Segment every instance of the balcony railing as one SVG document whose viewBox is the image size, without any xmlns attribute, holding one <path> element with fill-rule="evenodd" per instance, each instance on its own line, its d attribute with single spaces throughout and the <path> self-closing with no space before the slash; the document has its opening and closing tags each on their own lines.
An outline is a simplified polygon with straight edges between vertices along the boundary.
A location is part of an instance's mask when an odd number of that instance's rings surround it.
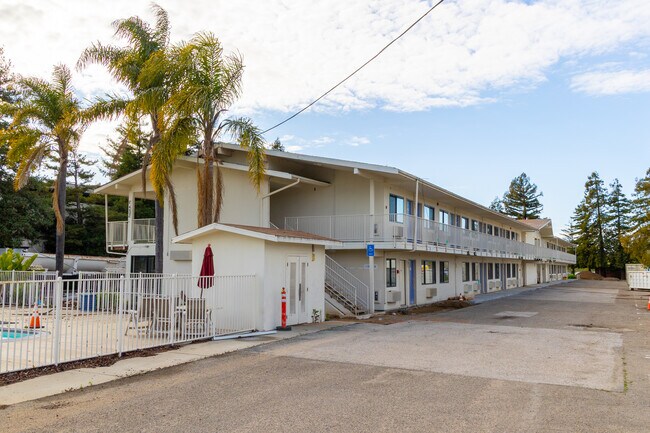
<svg viewBox="0 0 650 433">
<path fill-rule="evenodd" d="M 513 240 L 448 225 L 404 214 L 387 214 L 383 215 L 365 215 L 285 217 L 285 229 L 302 231 L 338 240 L 347 243 L 366 243 L 381 244 L 385 247 L 402 248 L 411 248 L 415 245 L 420 250 L 424 250 L 460 254 L 523 259 L 528 260 L 547 260 L 568 263 L 575 263 L 575 256 L 564 252 Z"/>
<path fill-rule="evenodd" d="M 106 241 L 108 249 L 123 250 L 128 249 L 128 221 L 114 221 L 108 222 L 107 231 L 107 237 Z M 144 219 L 133 219 L 131 243 L 155 243 L 155 219 L 149 218 Z"/>
</svg>

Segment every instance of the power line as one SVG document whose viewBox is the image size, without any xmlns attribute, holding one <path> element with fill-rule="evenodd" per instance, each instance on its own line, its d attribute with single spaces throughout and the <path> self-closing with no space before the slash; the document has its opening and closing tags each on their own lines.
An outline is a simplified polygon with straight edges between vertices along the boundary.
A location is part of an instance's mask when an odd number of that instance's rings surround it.
<svg viewBox="0 0 650 433">
<path fill-rule="evenodd" d="M 280 126 L 289 121 L 308 109 L 315 104 L 357 73 L 358 72 L 375 59 L 394 43 L 402 37 L 445 0 L 440 0 L 436 3 L 394 39 L 392 40 L 373 56 L 359 67 L 324 93 L 316 99 L 286 119 L 262 132 L 264 134 Z"/>
</svg>

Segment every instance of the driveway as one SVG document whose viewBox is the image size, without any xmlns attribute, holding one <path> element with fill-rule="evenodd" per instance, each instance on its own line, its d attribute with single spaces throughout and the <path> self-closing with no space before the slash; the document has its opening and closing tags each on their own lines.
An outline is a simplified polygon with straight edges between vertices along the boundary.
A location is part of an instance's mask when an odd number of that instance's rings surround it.
<svg viewBox="0 0 650 433">
<path fill-rule="evenodd" d="M 271 431 L 399 431 L 592 432 L 597 431 L 650 432 L 650 341 L 650 312 L 645 310 L 648 294 L 627 291 L 624 283 L 579 281 L 517 294 L 457 311 L 419 316 L 416 320 L 390 325 L 354 324 L 164 370 L 37 401 L 12 406 L 0 411 L 0 431 L 140 432 Z"/>
</svg>

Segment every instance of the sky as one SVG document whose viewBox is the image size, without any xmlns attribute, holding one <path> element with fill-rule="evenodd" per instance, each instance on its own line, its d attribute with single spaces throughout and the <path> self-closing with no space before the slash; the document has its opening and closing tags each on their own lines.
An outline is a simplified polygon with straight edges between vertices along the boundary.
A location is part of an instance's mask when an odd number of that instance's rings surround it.
<svg viewBox="0 0 650 433">
<path fill-rule="evenodd" d="M 265 135 L 270 143 L 278 136 L 288 151 L 395 166 L 484 205 L 503 194 L 514 177 L 525 171 L 543 193 L 544 215 L 553 219 L 556 232 L 566 225 L 583 194 L 585 181 L 591 172 L 598 171 L 607 184 L 617 177 L 629 195 L 633 190 L 635 178 L 642 177 L 650 166 L 650 3 L 645 0 L 447 0 L 367 67 L 310 110 Z M 303 107 L 364 62 L 432 6 L 432 1 L 402 0 L 230 0 L 160 1 L 170 15 L 173 43 L 191 38 L 197 31 L 210 31 L 220 38 L 226 50 L 240 52 L 246 65 L 242 97 L 229 113 L 249 116 L 264 130 Z M 93 42 L 123 43 L 113 37 L 112 21 L 134 15 L 153 21 L 149 1 L 0 0 L 0 43 L 17 73 L 48 78 L 54 64 L 63 63 L 73 68 L 82 50 Z M 101 66 L 92 66 L 73 74 L 79 98 L 87 99 L 122 90 Z M 96 158 L 103 156 L 99 149 L 114 132 L 116 123 L 104 122 L 91 126 L 82 138 L 81 150 Z"/>
</svg>

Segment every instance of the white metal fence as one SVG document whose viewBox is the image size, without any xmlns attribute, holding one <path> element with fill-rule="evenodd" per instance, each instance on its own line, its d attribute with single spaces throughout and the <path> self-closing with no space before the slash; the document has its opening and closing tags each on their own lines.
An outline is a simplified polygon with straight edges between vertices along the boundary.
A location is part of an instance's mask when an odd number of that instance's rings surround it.
<svg viewBox="0 0 650 433">
<path fill-rule="evenodd" d="M 633 271 L 627 273 L 627 279 L 629 287 L 633 290 L 638 289 L 645 289 L 650 290 L 650 271 Z"/>
<path fill-rule="evenodd" d="M 575 255 L 553 249 L 466 229 L 405 214 L 387 214 L 383 215 L 353 215 L 285 217 L 285 229 L 297 230 L 319 235 L 345 242 L 399 244 L 418 244 L 433 251 L 463 254 L 473 254 L 493 257 L 552 260 L 573 263 L 577 262 Z"/>
<path fill-rule="evenodd" d="M 147 276 L 112 278 L 84 278 L 77 280 L 32 280 L 0 282 L 0 291 L 3 295 L 0 307 L 0 328 L 3 336 L 0 342 L 0 373 L 8 372 L 148 348 L 184 342 L 256 329 L 257 310 L 258 306 L 255 279 L 252 275 L 204 278 L 172 275 Z"/>
</svg>

